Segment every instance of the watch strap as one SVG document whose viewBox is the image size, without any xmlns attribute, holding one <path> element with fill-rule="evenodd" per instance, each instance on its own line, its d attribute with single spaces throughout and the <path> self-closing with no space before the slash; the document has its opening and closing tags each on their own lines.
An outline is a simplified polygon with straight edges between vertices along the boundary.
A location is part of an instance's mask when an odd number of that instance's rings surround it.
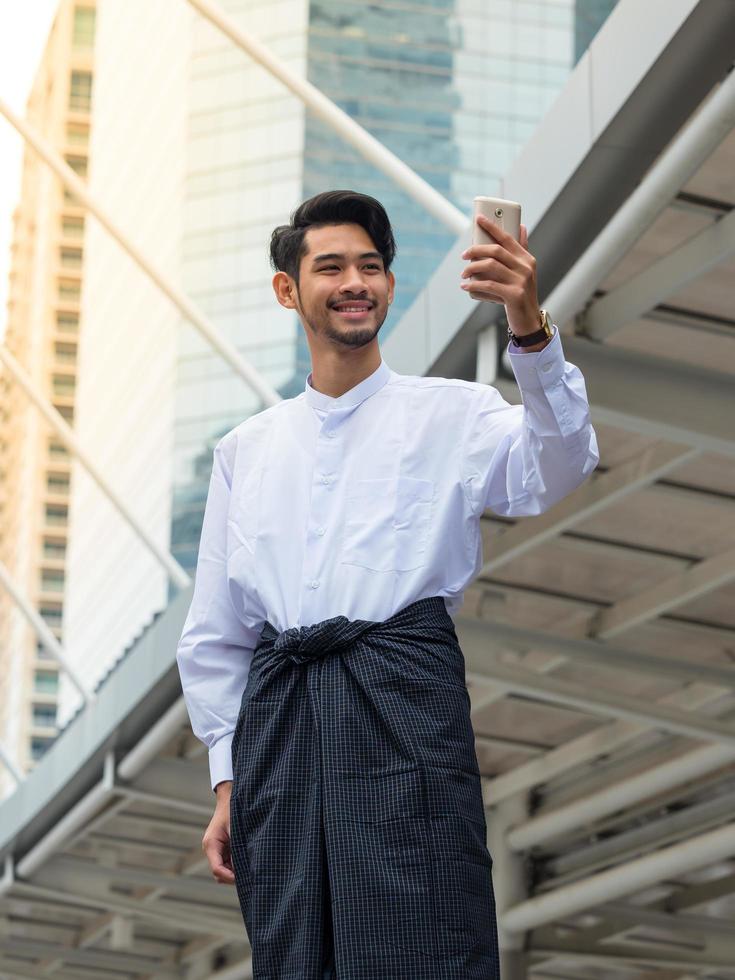
<svg viewBox="0 0 735 980">
<path fill-rule="evenodd" d="M 541 316 L 542 327 L 537 331 L 527 335 L 519 336 L 514 334 L 510 326 L 508 326 L 508 336 L 515 346 L 520 347 L 525 347 L 534 345 L 553 337 L 552 324 L 548 312 L 542 308 L 540 312 Z"/>
</svg>

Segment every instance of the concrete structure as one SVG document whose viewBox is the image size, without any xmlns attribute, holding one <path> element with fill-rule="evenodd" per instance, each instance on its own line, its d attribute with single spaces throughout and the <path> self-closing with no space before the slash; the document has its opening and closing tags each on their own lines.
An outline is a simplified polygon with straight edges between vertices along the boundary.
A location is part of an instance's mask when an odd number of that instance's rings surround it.
<svg viewBox="0 0 735 980">
<path fill-rule="evenodd" d="M 24 155 L 21 199 L 15 215 L 6 345 L 47 398 L 70 424 L 74 421 L 78 346 L 83 327 L 79 304 L 83 277 L 85 213 L 29 147 Z M 71 477 L 68 453 L 20 389 L 4 374 L 0 383 L 2 467 L 0 474 L 0 557 L 16 583 L 58 637 L 62 636 Z M 82 178 L 89 166 L 90 111 L 93 82 L 94 0 L 63 0 L 54 22 L 28 101 L 28 117 Z M 4 589 L 0 593 L 0 737 L 23 771 L 42 755 L 57 733 L 58 669 Z M 0 785 L 7 788 L 7 773 L 1 773 Z"/>
</svg>

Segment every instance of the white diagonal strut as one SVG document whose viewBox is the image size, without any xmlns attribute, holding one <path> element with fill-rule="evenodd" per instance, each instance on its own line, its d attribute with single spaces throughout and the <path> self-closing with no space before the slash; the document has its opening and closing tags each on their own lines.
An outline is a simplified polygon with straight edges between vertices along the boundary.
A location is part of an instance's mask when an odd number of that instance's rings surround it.
<svg viewBox="0 0 735 980">
<path fill-rule="evenodd" d="M 670 296 L 730 258 L 735 252 L 735 209 L 725 216 L 720 217 L 681 245 L 600 298 L 592 302 L 583 315 L 585 334 L 600 342 L 626 325 L 644 317 Z"/>
<path fill-rule="evenodd" d="M 216 328 L 184 293 L 175 286 L 133 243 L 89 192 L 86 186 L 60 156 L 28 122 L 20 118 L 0 98 L 0 111 L 10 123 L 33 148 L 62 181 L 107 230 L 139 267 L 172 302 L 186 320 L 190 322 L 209 343 L 262 400 L 268 407 L 281 401 L 280 395 Z"/>
<path fill-rule="evenodd" d="M 270 52 L 267 47 L 242 29 L 212 0 L 187 0 L 197 11 L 292 92 L 317 116 L 378 169 L 392 179 L 411 197 L 450 230 L 459 235 L 464 234 L 470 226 L 470 219 L 441 194 L 312 84 L 298 75 Z"/>
<path fill-rule="evenodd" d="M 17 360 L 4 345 L 0 343 L 0 358 L 20 386 L 53 428 L 65 445 L 79 460 L 103 492 L 165 570 L 174 583 L 180 588 L 184 588 L 190 584 L 190 578 L 173 556 L 159 546 L 134 515 L 95 465 L 88 453 L 84 450 L 72 429 L 58 411 L 38 392 L 31 379 Z"/>
<path fill-rule="evenodd" d="M 493 543 L 493 554 L 484 564 L 478 577 L 482 578 L 506 563 L 562 533 L 570 527 L 587 519 L 602 510 L 615 504 L 623 497 L 653 483 L 663 475 L 696 457 L 698 453 L 696 449 L 663 443 L 651 446 L 638 455 L 601 474 L 594 475 L 552 509 L 528 522 L 521 522 L 505 530 Z"/>
<path fill-rule="evenodd" d="M 590 635 L 600 639 L 609 639 L 623 632 L 726 584 L 735 578 L 735 548 L 717 555 L 695 562 L 691 566 L 640 592 L 617 602 L 610 607 L 598 611 L 590 627 Z"/>
<path fill-rule="evenodd" d="M 53 657 L 66 672 L 86 703 L 91 703 L 94 699 L 95 695 L 85 684 L 81 677 L 67 657 L 63 649 L 39 613 L 17 587 L 4 563 L 0 561 L 0 581 L 33 628 L 38 638 Z"/>
<path fill-rule="evenodd" d="M 600 904 L 639 892 L 650 886 L 708 866 L 716 862 L 728 859 L 735 853 L 735 822 L 646 855 L 565 886 L 560 887 L 520 903 L 504 913 L 502 925 L 508 931 L 521 932 L 586 911 Z"/>
</svg>

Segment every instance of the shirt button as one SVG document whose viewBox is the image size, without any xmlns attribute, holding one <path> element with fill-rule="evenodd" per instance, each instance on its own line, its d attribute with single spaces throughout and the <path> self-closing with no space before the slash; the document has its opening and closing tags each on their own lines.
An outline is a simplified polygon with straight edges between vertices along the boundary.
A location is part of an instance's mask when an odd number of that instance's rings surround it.
<svg viewBox="0 0 735 980">
<path fill-rule="evenodd" d="M 324 484 L 329 484 L 331 479 L 327 476 L 322 476 L 321 481 Z"/>
<path fill-rule="evenodd" d="M 328 438 L 334 438 L 335 436 L 335 432 L 330 430 L 327 433 Z"/>
<path fill-rule="evenodd" d="M 320 536 L 322 536 L 325 532 L 325 527 L 321 526 L 316 528 L 316 534 Z"/>
<path fill-rule="evenodd" d="M 547 372 L 552 369 L 552 365 L 551 363 L 547 363 L 542 366 L 541 370 L 546 373 Z"/>
<path fill-rule="evenodd" d="M 310 584 L 311 588 L 314 589 L 318 588 L 320 584 L 319 580 L 312 580 Z"/>
</svg>

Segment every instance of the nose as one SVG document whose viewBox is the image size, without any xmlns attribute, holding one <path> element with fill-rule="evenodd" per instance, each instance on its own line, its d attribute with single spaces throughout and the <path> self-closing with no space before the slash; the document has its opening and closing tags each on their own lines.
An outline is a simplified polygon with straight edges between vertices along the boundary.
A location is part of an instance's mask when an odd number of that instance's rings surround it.
<svg viewBox="0 0 735 980">
<path fill-rule="evenodd" d="M 340 284 L 339 289 L 340 294 L 348 294 L 356 296 L 367 292 L 367 287 L 359 268 L 355 266 L 348 266 L 345 270 L 344 278 Z"/>
</svg>

